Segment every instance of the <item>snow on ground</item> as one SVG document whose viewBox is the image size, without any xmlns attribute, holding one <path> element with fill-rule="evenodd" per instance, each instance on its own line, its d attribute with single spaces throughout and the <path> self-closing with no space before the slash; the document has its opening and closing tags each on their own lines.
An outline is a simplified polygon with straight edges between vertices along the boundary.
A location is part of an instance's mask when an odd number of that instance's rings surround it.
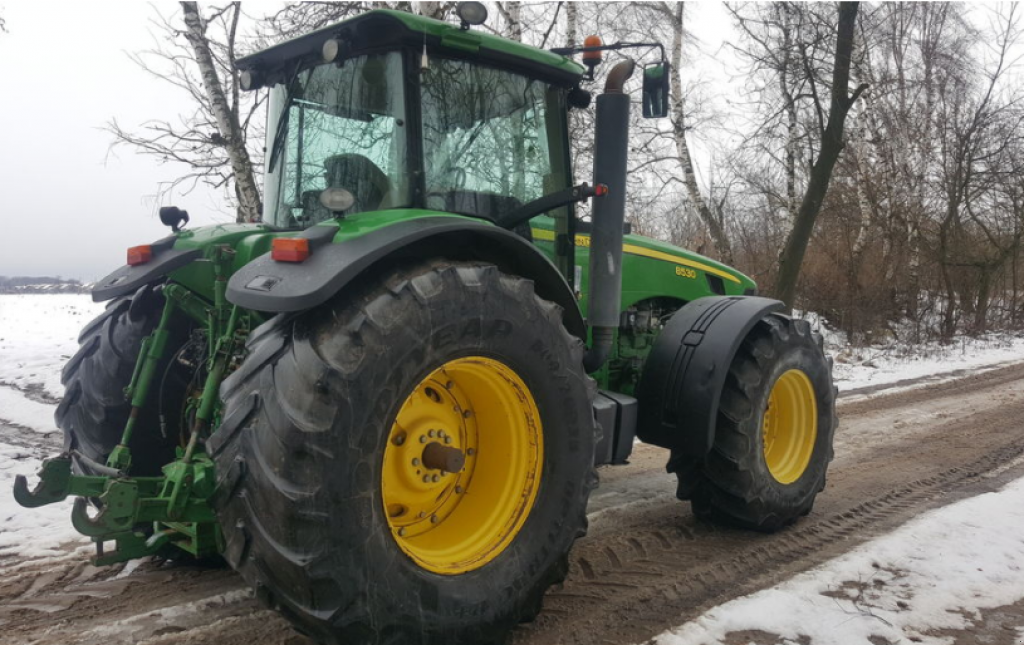
<svg viewBox="0 0 1024 645">
<path fill-rule="evenodd" d="M 979 611 L 1013 604 L 1024 596 L 1024 478 L 994 493 L 985 494 L 926 513 L 888 535 L 869 542 L 840 557 L 777 586 L 715 607 L 699 618 L 655 638 L 656 645 L 707 645 L 748 641 L 748 637 L 735 634 L 756 630 L 758 643 L 818 645 L 843 645 L 867 643 L 917 643 L 935 645 L 951 643 L 953 639 L 939 630 L 970 630 L 982 620 Z M 1008 625 L 1021 631 L 1024 626 Z"/>
<path fill-rule="evenodd" d="M 78 333 L 83 326 L 104 310 L 106 303 L 93 303 L 90 296 L 83 294 L 21 294 L 17 295 L 0 295 L 0 382 L 15 386 L 20 389 L 40 387 L 45 395 L 59 398 L 64 393 L 60 381 L 60 372 L 64 364 L 78 348 Z M 12 420 L 5 416 L 6 401 L 0 401 L 0 418 Z"/>
<path fill-rule="evenodd" d="M 87 294 L 24 294 L 20 295 L 0 295 L 0 423 L 9 422 L 22 427 L 6 430 L 22 440 L 28 439 L 27 434 L 57 432 L 53 419 L 55 404 L 41 401 L 58 399 L 64 391 L 60 383 L 60 373 L 64 363 L 77 349 L 77 339 L 80 328 L 104 309 L 104 304 L 93 303 Z M 28 450 L 4 443 L 0 434 L 0 557 L 16 554 L 28 558 L 63 554 L 68 544 L 88 544 L 88 540 L 74 530 L 70 522 L 71 500 L 30 510 L 19 507 L 11 493 L 15 475 L 28 475 L 31 487 L 35 482 L 35 474 L 40 467 L 39 450 Z"/>
<path fill-rule="evenodd" d="M 19 390 L 0 385 L 0 423 L 9 422 L 39 433 L 48 433 L 57 431 L 54 419 L 55 404 L 44 403 L 29 399 Z"/>
<path fill-rule="evenodd" d="M 0 442 L 0 558 L 10 555 L 17 555 L 23 558 L 32 558 L 61 555 L 65 553 L 69 544 L 80 545 L 90 545 L 89 540 L 75 531 L 70 522 L 72 500 L 32 509 L 26 509 L 17 504 L 13 497 L 12 491 L 15 475 L 28 475 L 30 487 L 34 486 L 36 473 L 41 462 L 26 451 Z"/>
<path fill-rule="evenodd" d="M 835 359 L 833 377 L 841 392 L 868 387 L 884 386 L 910 380 L 924 380 L 933 383 L 961 376 L 965 372 L 977 373 L 1024 360 L 1024 335 L 1005 333 L 992 333 L 976 337 L 957 336 L 951 343 L 944 345 L 938 342 L 931 342 L 914 345 L 892 341 L 875 344 L 865 347 L 856 347 L 849 344 L 844 334 L 830 329 L 819 316 L 812 313 L 794 312 L 807 320 L 824 336 L 826 352 Z"/>
</svg>

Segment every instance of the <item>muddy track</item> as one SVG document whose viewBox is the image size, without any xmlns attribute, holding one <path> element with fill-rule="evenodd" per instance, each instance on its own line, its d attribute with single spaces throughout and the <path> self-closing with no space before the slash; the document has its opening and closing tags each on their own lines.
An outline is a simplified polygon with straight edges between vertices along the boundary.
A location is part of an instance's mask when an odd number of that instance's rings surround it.
<svg viewBox="0 0 1024 645">
<path fill-rule="evenodd" d="M 673 479 L 663 471 L 664 451 L 640 446 L 629 466 L 602 469 L 603 483 L 591 502 L 591 535 L 577 543 L 567 583 L 549 593 L 541 617 L 514 633 L 515 645 L 553 645 L 557 643 L 638 643 L 725 600 L 761 588 L 844 552 L 859 543 L 896 526 L 924 510 L 990 489 L 1024 471 L 1024 364 L 892 396 L 841 403 L 837 453 L 828 484 L 813 513 L 793 527 L 771 537 L 720 528 L 695 520 L 686 504 L 675 501 Z M 134 570 L 89 567 L 84 549 L 56 559 L 0 563 L 0 643 L 194 643 L 224 645 L 259 643 L 303 645 L 310 642 L 290 630 L 282 619 L 258 606 L 234 572 L 145 561 Z"/>
</svg>

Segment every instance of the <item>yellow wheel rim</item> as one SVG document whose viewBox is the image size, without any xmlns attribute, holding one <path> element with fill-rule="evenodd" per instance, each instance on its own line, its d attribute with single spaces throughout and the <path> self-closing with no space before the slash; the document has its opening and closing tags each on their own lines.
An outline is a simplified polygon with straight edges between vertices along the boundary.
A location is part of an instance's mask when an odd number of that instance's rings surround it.
<svg viewBox="0 0 1024 645">
<path fill-rule="evenodd" d="M 522 379 L 504 363 L 485 357 L 468 357 L 449 361 L 426 377 L 408 396 L 399 411 L 384 452 L 382 478 L 383 501 L 391 534 L 400 548 L 422 568 L 439 574 L 456 575 L 479 569 L 502 553 L 512 542 L 525 523 L 539 490 L 543 460 L 543 441 L 541 421 L 534 397 Z"/>
<path fill-rule="evenodd" d="M 791 484 L 802 476 L 811 460 L 817 436 L 817 408 L 814 388 L 808 376 L 801 370 L 791 369 L 781 375 L 772 387 L 763 420 L 763 445 L 766 464 L 773 478 L 783 484 Z"/>
</svg>

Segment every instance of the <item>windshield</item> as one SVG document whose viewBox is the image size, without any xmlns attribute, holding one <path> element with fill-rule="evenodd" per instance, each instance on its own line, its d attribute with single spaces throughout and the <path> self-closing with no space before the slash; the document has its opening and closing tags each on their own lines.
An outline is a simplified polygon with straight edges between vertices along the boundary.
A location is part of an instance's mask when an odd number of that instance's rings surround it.
<svg viewBox="0 0 1024 645">
<path fill-rule="evenodd" d="M 562 148 L 561 120 L 558 116 L 562 93 L 541 82 L 513 73 L 465 61 L 435 58 L 421 76 L 422 121 L 426 202 L 428 208 L 481 216 L 496 220 L 519 206 L 567 186 L 566 165 L 559 159 L 553 159 L 550 151 Z"/>
<path fill-rule="evenodd" d="M 411 206 L 411 193 L 408 181 L 402 60 L 398 52 L 353 57 L 340 66 L 327 64 L 300 73 L 289 83 L 277 85 L 271 91 L 267 133 L 265 222 L 282 227 L 308 226 L 334 216 L 319 203 L 319 194 L 327 188 L 342 188 L 353 194 L 354 204 L 345 214 Z"/>
</svg>

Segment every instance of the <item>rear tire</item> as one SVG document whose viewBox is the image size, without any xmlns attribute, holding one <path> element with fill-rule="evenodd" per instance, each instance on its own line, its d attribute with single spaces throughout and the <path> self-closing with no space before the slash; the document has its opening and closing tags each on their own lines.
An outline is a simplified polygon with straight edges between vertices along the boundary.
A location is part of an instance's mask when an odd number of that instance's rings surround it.
<svg viewBox="0 0 1024 645">
<path fill-rule="evenodd" d="M 240 572 L 263 602 L 284 614 L 299 630 L 327 644 L 501 644 L 516 623 L 534 618 L 547 588 L 565 578 L 572 542 L 586 533 L 586 502 L 596 482 L 593 466 L 595 427 L 592 408 L 595 386 L 582 369 L 582 343 L 563 329 L 560 308 L 537 297 L 529 280 L 506 275 L 490 264 L 437 261 L 394 272 L 302 316 L 279 316 L 253 332 L 246 361 L 223 383 L 224 420 L 206 445 L 217 464 L 218 490 L 213 499 L 226 540 L 225 558 Z M 447 508 L 456 486 L 442 483 L 453 473 L 424 467 L 427 453 L 405 452 L 437 441 L 464 451 L 464 498 Z M 491 454 L 491 467 L 470 471 L 470 460 L 488 458 L 485 442 L 518 429 L 526 439 Z M 494 515 L 486 504 L 460 516 L 463 505 L 490 495 L 496 507 L 510 500 L 508 513 Z M 478 449 L 471 453 L 469 422 L 479 420 Z M 490 530 L 487 523 L 472 523 L 477 514 L 511 528 Z M 514 484 L 510 495 L 501 482 L 528 482 L 536 476 L 539 484 Z M 503 393 L 513 397 L 504 404 L 484 400 Z M 519 463 L 521 469 L 502 470 L 501 462 Z M 435 509 L 428 494 L 427 489 L 439 491 Z M 523 426 L 506 419 L 534 419 Z"/>
<path fill-rule="evenodd" d="M 690 498 L 694 513 L 700 518 L 764 532 L 777 531 L 810 512 L 817 494 L 825 487 L 827 467 L 833 456 L 833 439 L 837 421 L 835 414 L 836 389 L 831 378 L 831 359 L 825 356 L 820 335 L 813 332 L 807 322 L 772 313 L 757 323 L 742 343 L 730 367 L 720 402 L 713 449 L 702 462 L 678 469 L 681 499 Z M 687 464 L 674 455 L 669 467 Z"/>
<path fill-rule="evenodd" d="M 135 294 L 113 300 L 102 314 L 84 327 L 79 337 L 80 348 L 64 367 L 61 378 L 66 392 L 55 412 L 55 424 L 64 431 L 64 451 L 72 451 L 74 470 L 80 474 L 94 475 L 93 470 L 74 453 L 80 454 L 100 464 L 105 464 L 108 455 L 121 439 L 131 408 L 123 392 L 131 380 L 143 339 L 154 331 L 159 321 L 164 302 L 160 293 L 147 285 Z M 160 433 L 160 384 L 164 384 L 163 409 L 180 413 L 185 390 L 184 378 L 174 370 L 166 372 L 174 353 L 187 341 L 188 325 L 173 324 L 166 354 L 157 371 L 156 381 L 142 410 L 130 443 L 132 458 L 131 474 L 138 476 L 159 476 L 161 467 L 174 459 L 174 449 L 179 440 L 179 415 L 167 414 L 167 437 Z"/>
</svg>

